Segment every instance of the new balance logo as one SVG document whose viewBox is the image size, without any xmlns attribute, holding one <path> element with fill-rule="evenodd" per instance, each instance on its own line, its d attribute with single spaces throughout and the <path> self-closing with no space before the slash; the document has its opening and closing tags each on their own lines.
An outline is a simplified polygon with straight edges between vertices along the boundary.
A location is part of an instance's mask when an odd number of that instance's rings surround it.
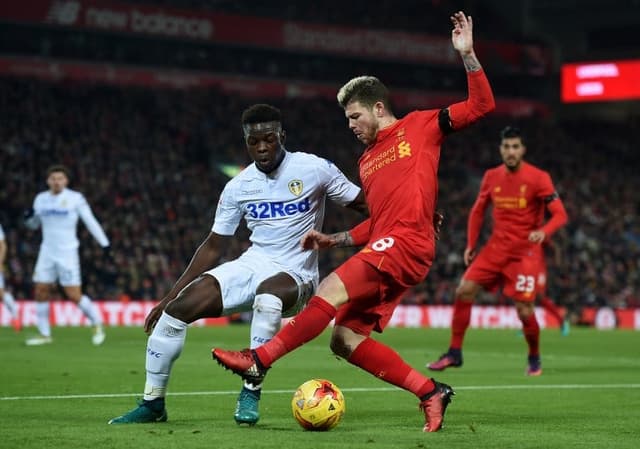
<svg viewBox="0 0 640 449">
<path fill-rule="evenodd" d="M 48 12 L 46 19 L 47 22 L 63 25 L 71 25 L 75 24 L 78 18 L 81 7 L 81 3 L 74 1 L 57 1 L 52 4 Z"/>
</svg>

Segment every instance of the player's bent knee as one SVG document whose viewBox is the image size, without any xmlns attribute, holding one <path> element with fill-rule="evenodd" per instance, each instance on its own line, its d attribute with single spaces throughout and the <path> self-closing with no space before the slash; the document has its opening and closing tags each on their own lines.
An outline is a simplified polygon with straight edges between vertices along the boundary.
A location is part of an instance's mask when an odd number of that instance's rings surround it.
<svg viewBox="0 0 640 449">
<path fill-rule="evenodd" d="M 221 316 L 223 308 L 221 295 L 219 285 L 216 279 L 211 276 L 205 275 L 198 278 L 192 282 L 179 293 L 177 297 L 166 306 L 164 310 L 167 314 L 187 323 L 190 323 L 200 318 L 209 317 L 213 318 Z"/>
<path fill-rule="evenodd" d="M 336 355 L 345 359 L 348 359 L 351 354 L 352 350 L 347 344 L 343 336 L 333 334 L 330 343 L 330 348 L 332 352 Z"/>
<path fill-rule="evenodd" d="M 455 297 L 464 300 L 474 300 L 477 293 L 479 289 L 479 286 L 473 282 L 469 281 L 462 281 L 458 286 L 455 293 Z"/>
<path fill-rule="evenodd" d="M 526 302 L 516 301 L 516 308 L 518 315 L 521 320 L 527 319 L 536 312 L 533 303 Z"/>
</svg>

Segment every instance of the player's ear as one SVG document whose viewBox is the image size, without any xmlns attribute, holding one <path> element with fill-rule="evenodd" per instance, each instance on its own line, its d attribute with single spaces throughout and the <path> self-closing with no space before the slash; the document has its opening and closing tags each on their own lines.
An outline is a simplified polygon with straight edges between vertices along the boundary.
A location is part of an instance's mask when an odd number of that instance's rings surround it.
<svg viewBox="0 0 640 449">
<path fill-rule="evenodd" d="M 375 103 L 373 107 L 373 111 L 376 117 L 380 118 L 380 117 L 384 116 L 386 109 L 384 103 L 381 101 L 379 101 Z"/>
<path fill-rule="evenodd" d="M 286 134 L 285 130 L 281 130 L 279 134 L 280 139 L 280 143 L 283 144 L 285 143 L 286 139 Z"/>
</svg>

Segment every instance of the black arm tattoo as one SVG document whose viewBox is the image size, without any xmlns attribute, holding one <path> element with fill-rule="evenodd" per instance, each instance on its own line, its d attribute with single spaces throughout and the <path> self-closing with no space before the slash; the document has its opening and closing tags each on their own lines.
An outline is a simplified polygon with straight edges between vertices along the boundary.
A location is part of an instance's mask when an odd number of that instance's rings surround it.
<svg viewBox="0 0 640 449">
<path fill-rule="evenodd" d="M 353 246 L 353 241 L 349 232 L 348 231 L 344 231 L 344 232 L 337 233 L 330 235 L 331 238 L 337 242 L 334 246 L 335 247 L 348 247 Z"/>
<path fill-rule="evenodd" d="M 482 67 L 477 58 L 474 52 L 469 53 L 461 55 L 464 65 L 466 72 L 475 72 L 481 70 Z"/>
</svg>

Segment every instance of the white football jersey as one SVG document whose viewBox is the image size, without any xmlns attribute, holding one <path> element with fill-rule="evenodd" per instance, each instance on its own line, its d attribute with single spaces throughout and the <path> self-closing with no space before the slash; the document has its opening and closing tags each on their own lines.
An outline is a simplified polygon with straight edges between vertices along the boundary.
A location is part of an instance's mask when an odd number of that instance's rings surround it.
<svg viewBox="0 0 640 449">
<path fill-rule="evenodd" d="M 78 218 L 80 217 L 89 231 L 102 247 L 109 246 L 109 241 L 102 228 L 93 214 L 84 196 L 79 192 L 69 189 L 64 189 L 58 194 L 54 194 L 47 190 L 36 195 L 33 204 L 34 213 L 42 228 L 42 249 L 53 250 L 66 250 L 78 248 L 77 227 Z"/>
<path fill-rule="evenodd" d="M 254 163 L 250 165 L 227 183 L 221 195 L 211 231 L 221 235 L 234 235 L 243 216 L 251 233 L 252 247 L 247 251 L 259 251 L 274 262 L 295 272 L 308 271 L 317 276 L 318 257 L 316 251 L 303 251 L 300 244 L 302 236 L 310 229 L 321 230 L 324 218 L 326 197 L 343 206 L 352 202 L 360 192 L 360 188 L 349 181 L 346 177 L 333 163 L 314 155 L 301 152 L 286 152 L 284 160 L 274 172 L 266 174 L 257 169 Z"/>
</svg>

